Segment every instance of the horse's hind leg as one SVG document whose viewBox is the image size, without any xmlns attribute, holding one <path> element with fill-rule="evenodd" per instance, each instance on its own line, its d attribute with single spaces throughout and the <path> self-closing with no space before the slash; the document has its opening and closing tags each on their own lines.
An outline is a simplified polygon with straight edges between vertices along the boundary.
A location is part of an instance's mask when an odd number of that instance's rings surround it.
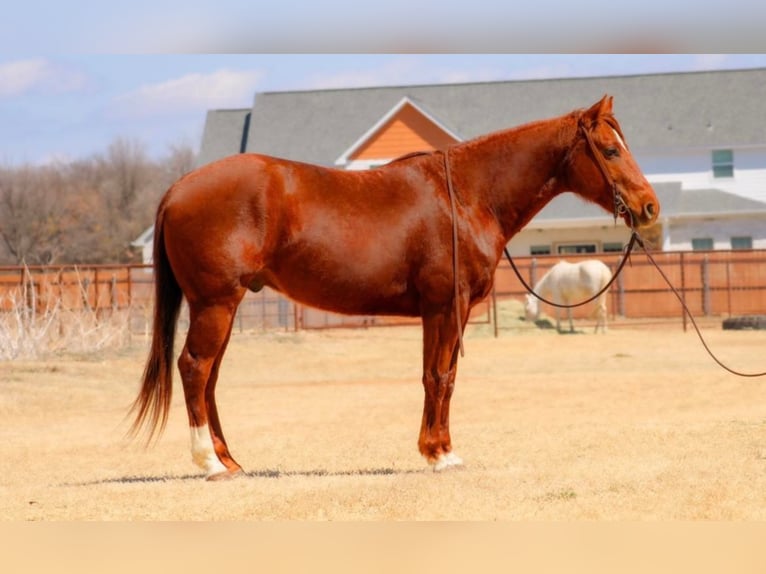
<svg viewBox="0 0 766 574">
<path fill-rule="evenodd" d="M 182 379 L 190 427 L 192 457 L 194 462 L 204 470 L 208 478 L 231 476 L 241 471 L 241 467 L 231 457 L 223 437 L 215 403 L 214 391 L 220 365 L 231 331 L 237 301 L 209 306 L 190 304 L 190 324 L 186 342 L 178 360 L 178 364 Z"/>
<path fill-rule="evenodd" d="M 599 327 L 601 328 L 601 332 L 605 334 L 607 330 L 607 313 L 606 304 L 603 300 L 598 303 L 596 314 L 597 314 L 597 320 L 595 330 L 594 332 L 598 332 Z"/>
<path fill-rule="evenodd" d="M 230 323 L 227 336 L 217 358 L 214 363 L 205 392 L 208 409 L 208 413 L 211 437 L 215 451 L 219 459 L 227 469 L 225 473 L 209 475 L 207 479 L 212 480 L 230 477 L 242 471 L 241 466 L 234 460 L 229 451 L 223 433 L 217 409 L 215 397 L 215 389 L 218 377 L 219 368 L 231 334 L 231 325 Z"/>
</svg>

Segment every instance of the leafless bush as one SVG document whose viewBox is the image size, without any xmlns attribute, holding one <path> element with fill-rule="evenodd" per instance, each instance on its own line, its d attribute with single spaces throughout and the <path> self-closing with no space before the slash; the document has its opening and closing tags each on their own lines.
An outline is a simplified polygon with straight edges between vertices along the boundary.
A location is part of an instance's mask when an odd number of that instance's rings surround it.
<svg viewBox="0 0 766 574">
<path fill-rule="evenodd" d="M 88 306 L 74 309 L 65 308 L 60 297 L 39 295 L 31 278 L 26 273 L 26 278 L 18 288 L 0 295 L 0 360 L 38 359 L 52 354 L 61 353 L 85 354 L 102 350 L 123 348 L 130 343 L 130 309 L 106 309 Z M 82 291 L 86 288 L 82 280 L 79 285 Z"/>
</svg>

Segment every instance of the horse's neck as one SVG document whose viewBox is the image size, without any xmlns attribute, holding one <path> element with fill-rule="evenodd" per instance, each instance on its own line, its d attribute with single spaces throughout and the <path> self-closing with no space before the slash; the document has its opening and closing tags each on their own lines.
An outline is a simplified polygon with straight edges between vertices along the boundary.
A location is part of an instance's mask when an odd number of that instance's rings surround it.
<svg viewBox="0 0 766 574">
<path fill-rule="evenodd" d="M 540 279 L 534 287 L 534 291 L 539 295 L 548 298 L 552 295 L 551 291 L 552 285 L 551 276 L 551 272 L 549 271 Z"/>
<path fill-rule="evenodd" d="M 574 137 L 577 121 L 566 116 L 558 119 L 541 121 L 484 136 L 455 147 L 452 153 L 453 162 L 458 166 L 458 172 L 462 174 L 460 188 L 469 190 L 471 194 L 465 194 L 466 200 L 484 203 L 483 207 L 494 213 L 506 241 L 514 235 L 525 225 L 552 199 L 564 190 L 560 172 L 567 152 Z"/>
</svg>

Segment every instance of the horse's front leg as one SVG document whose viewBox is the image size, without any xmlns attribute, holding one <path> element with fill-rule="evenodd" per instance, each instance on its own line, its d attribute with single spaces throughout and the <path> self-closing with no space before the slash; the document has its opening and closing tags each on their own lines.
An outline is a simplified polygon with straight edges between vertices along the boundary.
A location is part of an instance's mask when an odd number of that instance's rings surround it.
<svg viewBox="0 0 766 574">
<path fill-rule="evenodd" d="M 452 466 L 461 465 L 463 461 L 452 451 L 451 438 L 449 430 L 449 410 L 456 377 L 458 345 L 458 334 L 453 314 L 438 314 L 423 317 L 424 350 L 423 357 L 423 383 L 425 394 L 423 415 L 418 445 L 421 453 L 433 467 L 436 472 Z"/>
</svg>

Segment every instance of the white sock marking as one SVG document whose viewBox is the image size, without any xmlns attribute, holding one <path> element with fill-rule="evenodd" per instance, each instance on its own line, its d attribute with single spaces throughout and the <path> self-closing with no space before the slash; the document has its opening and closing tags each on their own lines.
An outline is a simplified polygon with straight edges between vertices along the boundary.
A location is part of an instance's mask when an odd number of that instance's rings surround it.
<svg viewBox="0 0 766 574">
<path fill-rule="evenodd" d="M 228 470 L 218 458 L 215 452 L 212 441 L 208 425 L 206 424 L 199 427 L 190 426 L 192 460 L 205 471 L 207 476 Z"/>
<path fill-rule="evenodd" d="M 450 453 L 440 455 L 435 462 L 433 466 L 434 472 L 438 472 L 454 466 L 460 466 L 463 464 L 463 460 L 453 452 L 448 452 Z"/>
</svg>

